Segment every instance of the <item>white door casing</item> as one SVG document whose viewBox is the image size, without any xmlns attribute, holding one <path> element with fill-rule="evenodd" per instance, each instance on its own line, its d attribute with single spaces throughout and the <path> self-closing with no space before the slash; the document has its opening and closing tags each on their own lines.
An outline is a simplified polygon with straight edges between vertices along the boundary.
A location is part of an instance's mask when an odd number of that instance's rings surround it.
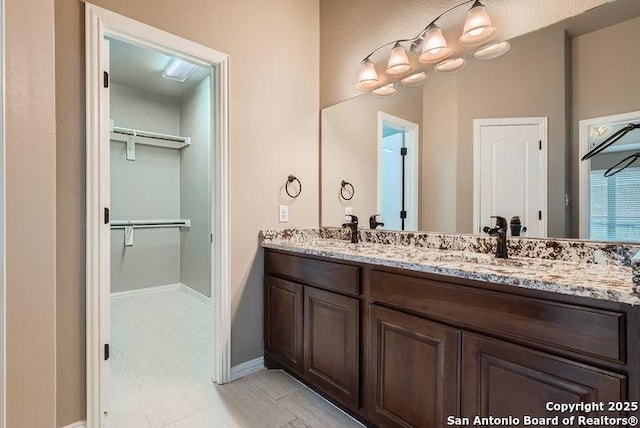
<svg viewBox="0 0 640 428">
<path fill-rule="evenodd" d="M 474 233 L 482 233 L 483 226 L 494 226 L 495 220 L 489 217 L 497 215 L 505 217 L 509 222 L 512 216 L 520 216 L 523 225 L 528 228 L 524 236 L 535 237 L 547 237 L 547 118 L 501 118 L 499 119 L 474 119 L 474 205 L 473 221 Z"/>
<path fill-rule="evenodd" d="M 87 3 L 86 8 L 86 147 L 87 153 L 86 176 L 86 231 L 87 235 L 86 258 L 87 400 L 87 428 L 97 428 L 102 426 L 107 396 L 108 366 L 105 362 L 105 344 L 109 343 L 110 253 L 110 225 L 105 221 L 106 211 L 110 206 L 109 129 L 109 91 L 104 86 L 105 77 L 104 72 L 108 72 L 108 47 L 103 43 L 107 36 L 184 59 L 213 69 L 211 89 L 211 125 L 213 130 L 211 141 L 211 220 L 213 239 L 211 255 L 213 316 L 213 366 L 212 381 L 223 384 L 230 380 L 230 353 L 231 327 L 229 239 L 228 142 L 229 56 L 215 50 Z"/>
</svg>

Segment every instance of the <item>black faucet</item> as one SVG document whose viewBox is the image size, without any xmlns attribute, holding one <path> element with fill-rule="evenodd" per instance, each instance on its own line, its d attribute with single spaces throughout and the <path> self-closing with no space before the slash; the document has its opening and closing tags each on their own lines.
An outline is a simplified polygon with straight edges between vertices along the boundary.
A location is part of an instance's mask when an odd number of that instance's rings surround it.
<svg viewBox="0 0 640 428">
<path fill-rule="evenodd" d="M 508 259 L 507 236 L 507 231 L 508 225 L 507 221 L 504 217 L 498 216 L 491 216 L 491 218 L 496 218 L 496 225 L 493 229 L 486 226 L 483 229 L 483 231 L 491 236 L 497 236 L 496 258 L 501 258 Z"/>
<path fill-rule="evenodd" d="M 369 225 L 370 229 L 375 229 L 379 226 L 383 228 L 384 224 L 383 222 L 378 222 L 376 218 L 378 216 L 380 216 L 380 214 L 376 214 L 369 217 Z"/>
<path fill-rule="evenodd" d="M 348 214 L 348 215 L 351 219 L 351 221 L 343 224 L 342 225 L 343 228 L 349 228 L 351 231 L 351 243 L 358 243 L 358 217 L 354 215 Z"/>
</svg>

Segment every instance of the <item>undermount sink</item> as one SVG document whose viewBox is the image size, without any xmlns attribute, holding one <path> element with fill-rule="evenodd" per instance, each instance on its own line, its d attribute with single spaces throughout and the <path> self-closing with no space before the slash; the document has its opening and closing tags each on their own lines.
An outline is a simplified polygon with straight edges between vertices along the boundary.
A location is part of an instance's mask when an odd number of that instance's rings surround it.
<svg viewBox="0 0 640 428">
<path fill-rule="evenodd" d="M 547 270 L 553 267 L 555 265 L 549 261 L 538 259 L 512 258 L 507 259 L 497 258 L 491 254 L 469 253 L 448 253 L 434 256 L 436 261 L 447 262 L 454 262 L 506 267 L 533 270 Z"/>
</svg>

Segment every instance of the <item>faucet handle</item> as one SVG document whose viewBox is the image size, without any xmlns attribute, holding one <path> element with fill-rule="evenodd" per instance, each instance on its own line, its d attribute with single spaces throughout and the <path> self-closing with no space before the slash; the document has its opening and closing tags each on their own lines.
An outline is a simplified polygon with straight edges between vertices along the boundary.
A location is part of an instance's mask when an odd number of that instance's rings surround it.
<svg viewBox="0 0 640 428">
<path fill-rule="evenodd" d="M 496 220 L 496 227 L 500 229 L 506 229 L 508 225 L 506 218 L 505 218 L 501 216 L 491 216 L 491 218 L 495 218 Z"/>
<path fill-rule="evenodd" d="M 358 223 L 359 220 L 357 216 L 352 214 L 347 214 L 344 216 L 352 218 L 351 219 L 351 222 L 356 223 Z"/>
</svg>

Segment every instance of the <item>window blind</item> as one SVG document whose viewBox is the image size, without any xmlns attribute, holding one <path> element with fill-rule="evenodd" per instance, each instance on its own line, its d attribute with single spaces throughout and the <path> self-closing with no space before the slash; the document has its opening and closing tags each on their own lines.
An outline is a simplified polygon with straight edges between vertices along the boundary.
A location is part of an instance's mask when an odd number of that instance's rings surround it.
<svg viewBox="0 0 640 428">
<path fill-rule="evenodd" d="M 640 242 L 640 167 L 631 167 L 611 177 L 604 177 L 605 170 L 591 170 L 590 175 L 590 238 L 595 240 Z"/>
</svg>

